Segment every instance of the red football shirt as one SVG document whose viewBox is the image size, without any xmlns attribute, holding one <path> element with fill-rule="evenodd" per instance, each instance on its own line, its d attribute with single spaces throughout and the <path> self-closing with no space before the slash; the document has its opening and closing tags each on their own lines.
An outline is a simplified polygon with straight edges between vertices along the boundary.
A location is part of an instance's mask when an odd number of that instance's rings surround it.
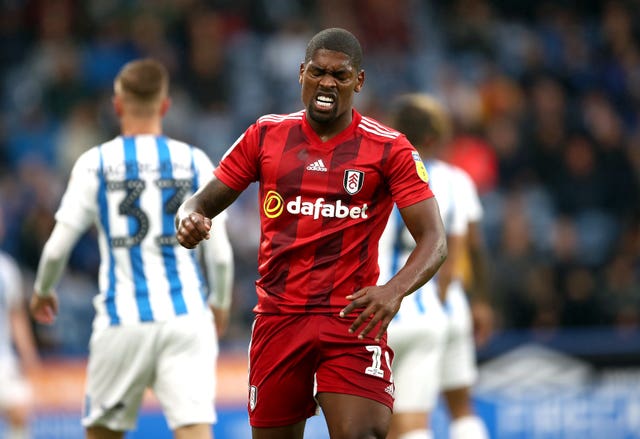
<svg viewBox="0 0 640 439">
<path fill-rule="evenodd" d="M 337 313 L 349 303 L 344 297 L 366 286 L 375 285 L 378 277 L 378 243 L 394 203 L 403 208 L 433 196 L 420 157 L 404 135 L 354 111 L 352 124 L 342 132 L 326 142 L 322 141 L 307 122 L 303 111 L 286 115 L 265 115 L 252 124 L 228 151 L 215 171 L 216 177 L 235 190 L 244 190 L 251 182 L 259 181 L 261 236 L 258 258 L 259 279 L 257 285 L 258 303 L 254 309 L 255 313 Z"/>
</svg>

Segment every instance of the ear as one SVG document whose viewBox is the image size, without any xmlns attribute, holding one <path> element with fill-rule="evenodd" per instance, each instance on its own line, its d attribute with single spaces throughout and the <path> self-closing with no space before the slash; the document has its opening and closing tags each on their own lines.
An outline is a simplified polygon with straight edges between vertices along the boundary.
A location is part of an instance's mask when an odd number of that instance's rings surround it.
<svg viewBox="0 0 640 439">
<path fill-rule="evenodd" d="M 171 99 L 167 97 L 166 97 L 162 100 L 160 110 L 160 115 L 164 117 L 171 105 Z"/>
<path fill-rule="evenodd" d="M 305 66 L 304 62 L 301 62 L 299 70 L 299 84 L 302 84 L 304 71 L 305 67 Z"/>
<path fill-rule="evenodd" d="M 123 106 L 122 101 L 120 96 L 116 95 L 115 94 L 112 98 L 112 102 L 114 109 L 115 112 L 118 117 L 121 117 L 123 113 Z"/>
<path fill-rule="evenodd" d="M 357 78 L 357 82 L 354 88 L 355 93 L 360 92 L 364 84 L 365 78 L 365 74 L 364 70 L 360 70 L 358 73 Z"/>
</svg>

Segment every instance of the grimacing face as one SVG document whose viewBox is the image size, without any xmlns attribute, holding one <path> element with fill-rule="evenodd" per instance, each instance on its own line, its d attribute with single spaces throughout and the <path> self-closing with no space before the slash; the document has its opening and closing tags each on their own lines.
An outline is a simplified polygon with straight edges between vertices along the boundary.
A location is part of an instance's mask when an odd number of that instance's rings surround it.
<svg viewBox="0 0 640 439">
<path fill-rule="evenodd" d="M 321 124 L 336 122 L 345 117 L 350 118 L 353 104 L 354 93 L 359 92 L 364 82 L 364 70 L 356 71 L 349 56 L 341 52 L 324 49 L 319 49 L 313 55 L 309 62 L 301 64 L 299 79 L 301 86 L 301 98 L 311 121 Z"/>
</svg>

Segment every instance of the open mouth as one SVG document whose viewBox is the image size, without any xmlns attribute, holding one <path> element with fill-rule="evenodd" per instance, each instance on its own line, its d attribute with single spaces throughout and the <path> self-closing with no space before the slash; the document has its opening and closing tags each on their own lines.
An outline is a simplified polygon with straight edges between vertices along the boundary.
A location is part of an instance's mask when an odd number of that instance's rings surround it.
<svg viewBox="0 0 640 439">
<path fill-rule="evenodd" d="M 333 96 L 325 95 L 318 95 L 315 99 L 315 106 L 320 110 L 329 110 L 333 107 L 335 103 L 335 99 Z"/>
</svg>

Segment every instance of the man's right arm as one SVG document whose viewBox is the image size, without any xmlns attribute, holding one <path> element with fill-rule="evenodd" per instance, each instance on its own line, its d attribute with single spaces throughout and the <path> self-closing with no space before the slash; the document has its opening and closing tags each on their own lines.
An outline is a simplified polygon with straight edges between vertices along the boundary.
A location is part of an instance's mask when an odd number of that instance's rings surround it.
<svg viewBox="0 0 640 439">
<path fill-rule="evenodd" d="M 58 221 L 45 245 L 39 262 L 34 285 L 34 291 L 30 303 L 30 311 L 36 321 L 46 324 L 53 324 L 58 310 L 58 304 L 56 295 L 53 289 L 61 277 L 73 248 L 81 236 L 82 232 L 62 222 Z"/>
<path fill-rule="evenodd" d="M 177 231 L 176 236 L 178 241 L 182 246 L 190 249 L 196 247 L 201 240 L 205 239 L 209 239 L 209 232 L 211 228 L 211 219 L 217 215 L 225 209 L 240 195 L 241 191 L 234 190 L 222 182 L 215 176 L 182 204 L 178 210 L 175 221 Z"/>
</svg>

